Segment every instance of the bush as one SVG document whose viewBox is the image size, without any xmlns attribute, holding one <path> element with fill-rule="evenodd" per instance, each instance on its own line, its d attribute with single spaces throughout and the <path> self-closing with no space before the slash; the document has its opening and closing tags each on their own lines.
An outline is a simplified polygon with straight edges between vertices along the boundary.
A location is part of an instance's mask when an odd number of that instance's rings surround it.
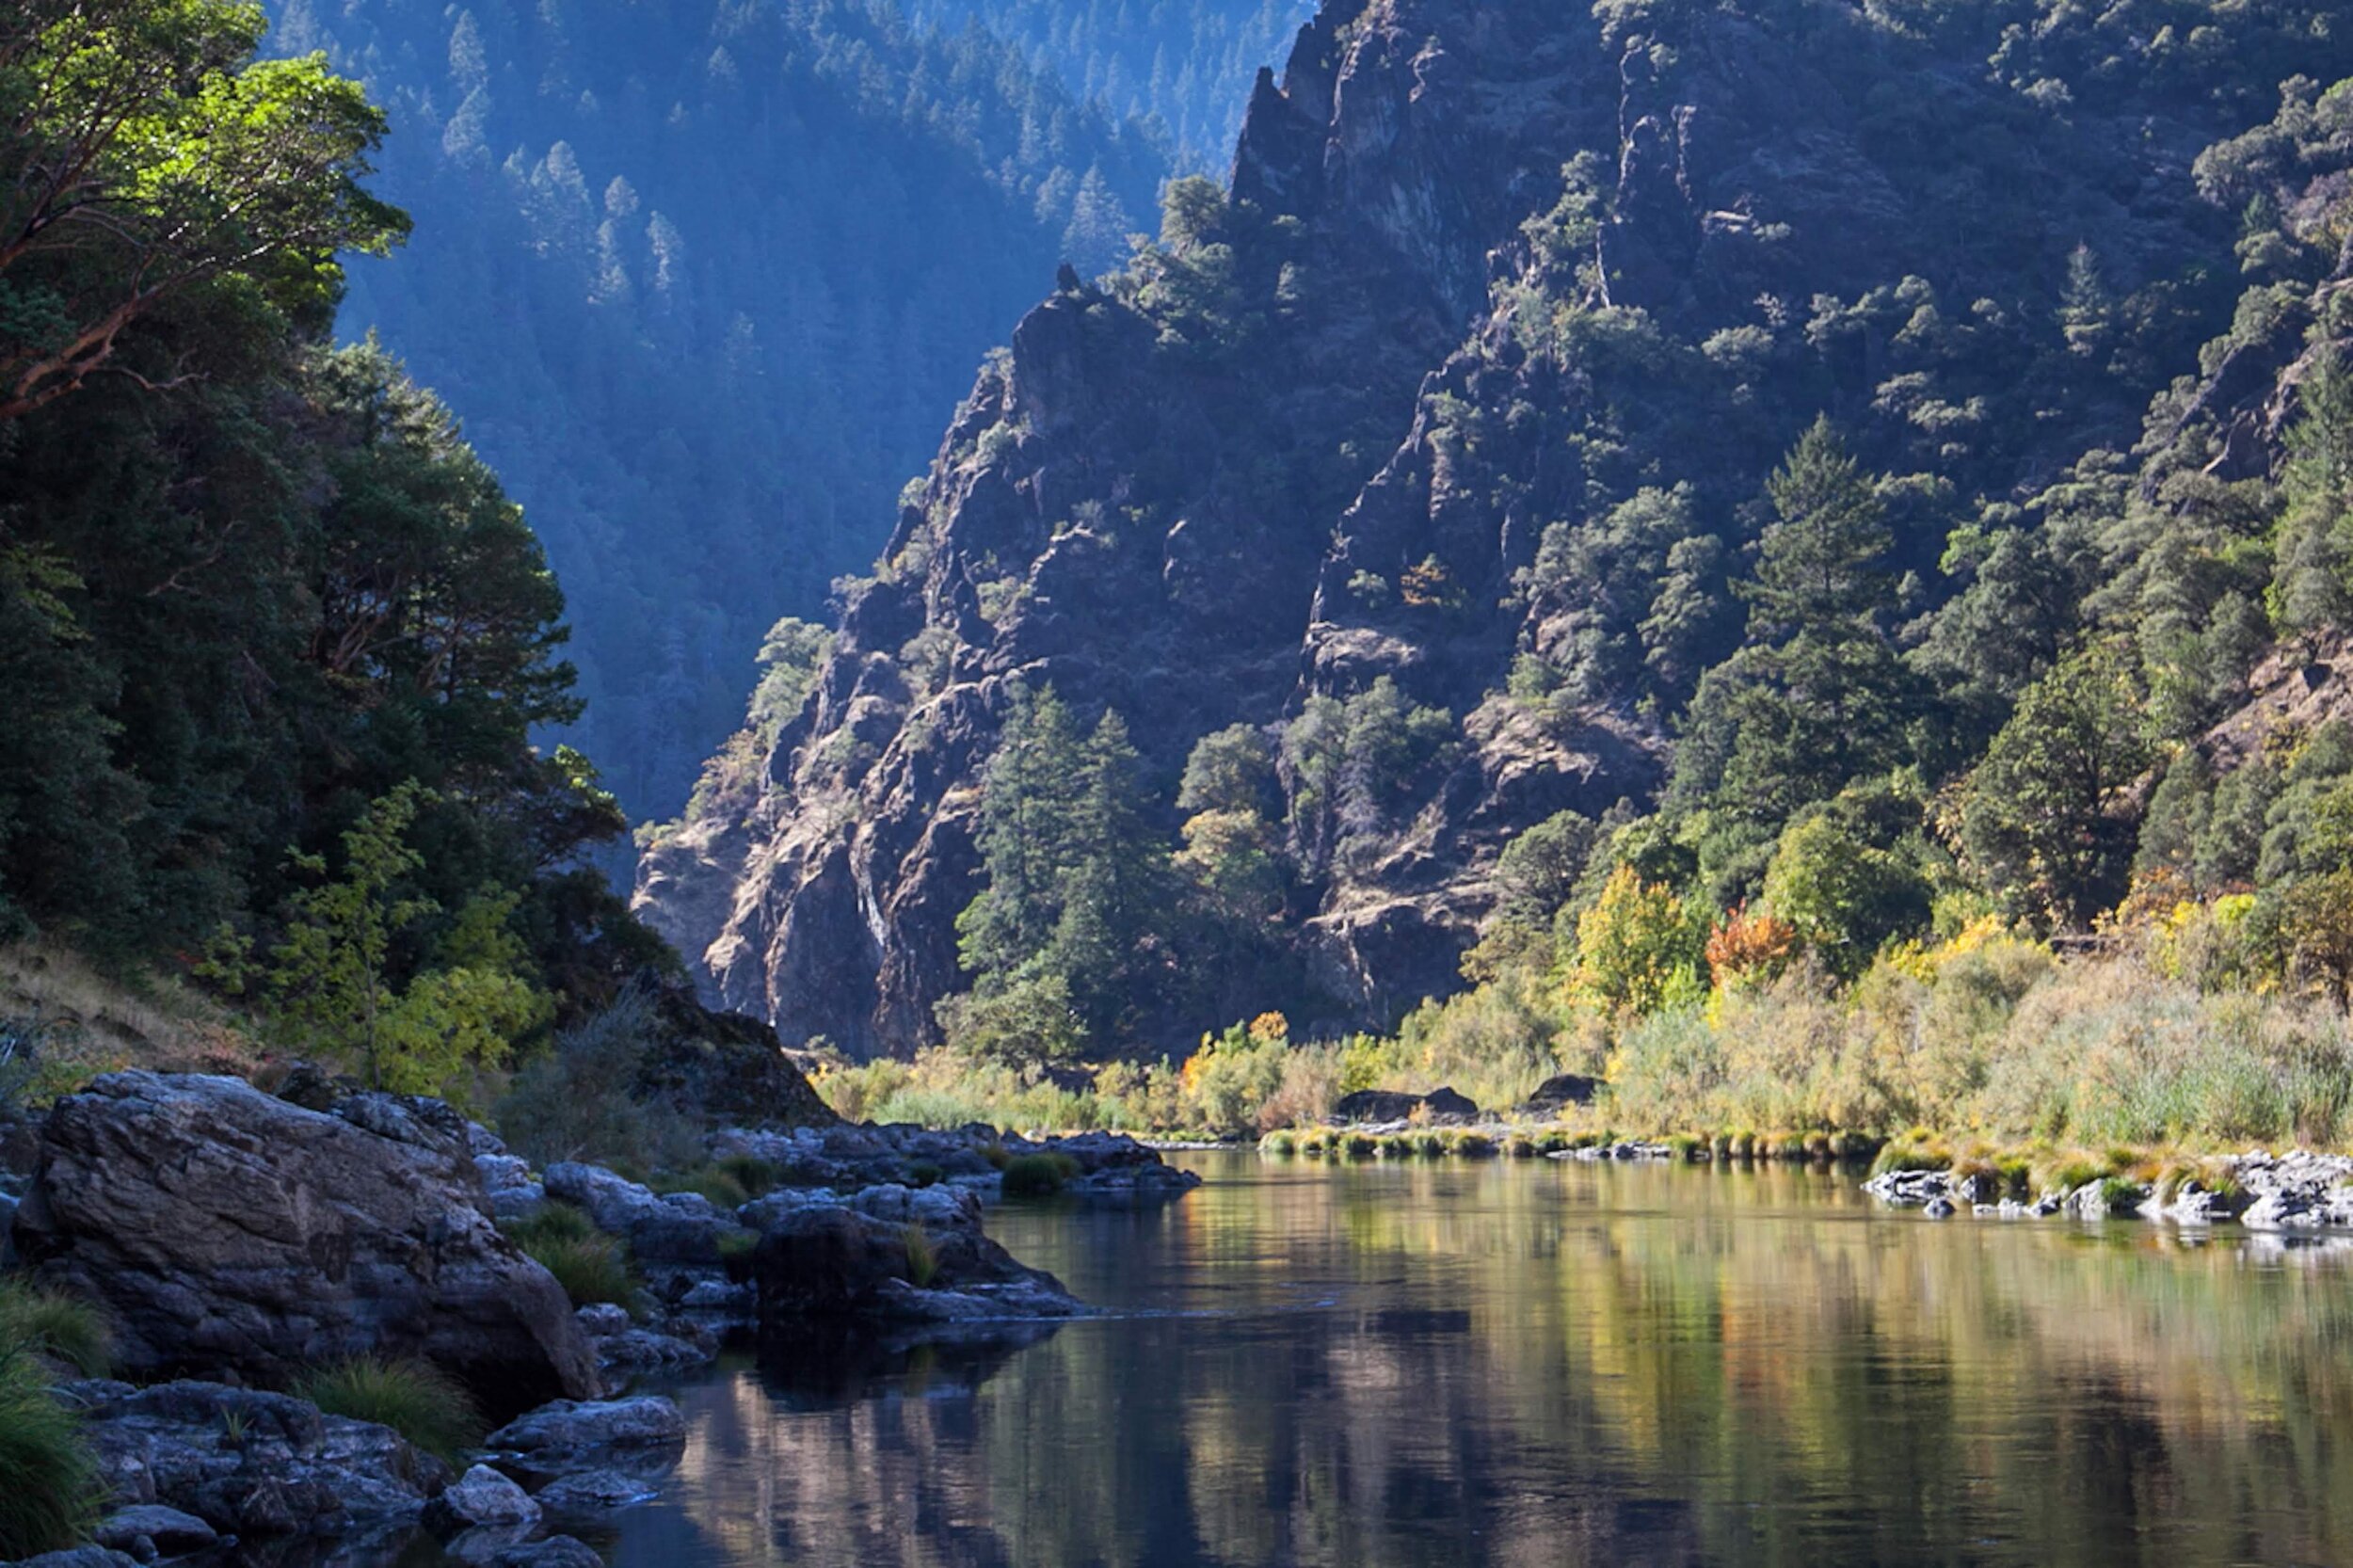
<svg viewBox="0 0 2353 1568">
<path fill-rule="evenodd" d="M 309 1373 L 297 1383 L 293 1392 L 326 1413 L 391 1427 L 416 1447 L 445 1461 L 454 1461 L 462 1450 L 480 1441 L 485 1427 L 466 1388 L 430 1363 L 412 1359 L 362 1356 L 350 1358 Z"/>
<path fill-rule="evenodd" d="M 644 1062 L 657 1042 L 658 1023 L 651 1000 L 632 988 L 600 1012 L 558 1034 L 552 1049 L 521 1067 L 495 1111 L 496 1128 L 514 1150 L 538 1167 L 583 1158 L 646 1170 L 680 1168 L 699 1159 L 699 1138 L 693 1122 L 669 1106 L 636 1099 Z"/>
<path fill-rule="evenodd" d="M 73 1545 L 98 1520 L 104 1494 L 96 1466 L 82 1443 L 78 1420 L 52 1393 L 36 1361 L 20 1347 L 0 1345 L 0 1560 L 26 1558 Z"/>
<path fill-rule="evenodd" d="M 19 1281 L 0 1281 L 0 1354 L 29 1352 L 65 1364 L 86 1378 L 104 1377 L 110 1368 L 111 1335 L 104 1315 L 95 1306 L 57 1291 L 37 1288 Z"/>
</svg>

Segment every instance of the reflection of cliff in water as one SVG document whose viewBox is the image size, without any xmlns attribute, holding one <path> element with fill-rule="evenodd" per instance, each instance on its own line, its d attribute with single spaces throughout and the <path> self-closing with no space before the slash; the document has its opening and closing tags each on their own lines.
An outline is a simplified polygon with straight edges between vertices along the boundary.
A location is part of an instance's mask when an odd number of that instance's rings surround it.
<svg viewBox="0 0 2353 1568">
<path fill-rule="evenodd" d="M 976 1391 L 1017 1352 L 1046 1339 L 1061 1326 L 1061 1320 L 1013 1320 L 932 1326 L 877 1336 L 871 1324 L 846 1322 L 804 1324 L 761 1332 L 752 1346 L 757 1377 L 768 1396 L 783 1411 L 810 1411 L 905 1389 Z"/>
<path fill-rule="evenodd" d="M 1876 1210 L 1847 1177 L 1806 1171 L 1604 1170 L 1517 1164 L 1330 1167 L 1215 1156 L 1212 1184 L 1160 1212 L 1001 1209 L 990 1221 L 1010 1249 L 1119 1315 L 1071 1322 L 1028 1351 L 948 1345 L 872 1359 L 805 1340 L 789 1366 L 738 1364 L 682 1394 L 693 1433 L 674 1488 L 659 1504 L 623 1516 L 616 1568 L 730 1565 L 1257 1564 L 1964 1563 L 2203 1568 L 2236 1561 L 2353 1561 L 2353 1300 L 2341 1244 L 2283 1245 L 2223 1227 L 2209 1236 L 2133 1223 L 1934 1221 Z"/>
</svg>

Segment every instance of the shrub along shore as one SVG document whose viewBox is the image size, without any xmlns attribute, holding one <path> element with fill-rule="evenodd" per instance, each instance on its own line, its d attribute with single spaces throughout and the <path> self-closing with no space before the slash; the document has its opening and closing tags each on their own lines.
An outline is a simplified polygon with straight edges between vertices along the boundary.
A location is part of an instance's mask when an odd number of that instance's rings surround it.
<svg viewBox="0 0 2353 1568">
<path fill-rule="evenodd" d="M 837 1110 L 879 1120 L 1080 1128 L 1255 1142 L 1310 1154 L 1545 1153 L 1625 1139 L 1727 1158 L 1883 1158 L 1920 1166 L 1975 1160 L 2053 1176 L 2086 1166 L 2112 1176 L 2256 1147 L 2338 1148 L 2353 1126 L 2353 1030 L 2333 1001 L 2280 988 L 2214 983 L 2213 933 L 2162 920 L 2095 952 L 2072 955 L 1982 921 L 1936 943 L 1890 948 L 1848 984 L 1802 961 L 1762 982 L 1721 981 L 1643 1010 L 1597 1008 L 1520 975 L 1413 1012 L 1394 1036 L 1302 1043 L 1274 1014 L 1208 1038 L 1183 1062 L 1114 1063 L 1087 1071 L 996 1066 L 942 1048 L 904 1062 L 822 1066 L 813 1081 Z M 1422 1093 L 1443 1085 L 1465 1094 L 1485 1112 L 1484 1128 L 1414 1128 L 1385 1137 L 1332 1127 L 1340 1096 L 1364 1088 Z M 1523 1111 L 1545 1080 L 1564 1072 L 1590 1073 L 1601 1085 L 1591 1105 Z"/>
</svg>

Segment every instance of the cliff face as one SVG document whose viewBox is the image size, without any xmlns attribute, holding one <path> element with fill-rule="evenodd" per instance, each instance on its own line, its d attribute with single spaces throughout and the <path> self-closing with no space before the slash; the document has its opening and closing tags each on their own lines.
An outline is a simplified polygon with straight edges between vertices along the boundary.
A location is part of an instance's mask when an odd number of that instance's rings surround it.
<svg viewBox="0 0 2353 1568">
<path fill-rule="evenodd" d="M 639 907 L 703 969 L 712 999 L 864 1056 L 933 1039 L 936 1001 L 960 988 L 953 920 L 976 892 L 978 785 L 1016 677 L 1087 713 L 1116 707 L 1151 766 L 1171 781 L 1200 736 L 1237 722 L 1271 728 L 1384 679 L 1449 717 L 1456 737 L 1395 803 L 1357 822 L 1314 824 L 1288 763 L 1296 942 L 1311 996 L 1267 1000 L 1372 1024 L 1454 983 L 1455 962 L 1492 904 L 1495 858 L 1513 834 L 1563 809 L 1593 816 L 1658 788 L 1675 712 L 1739 632 L 1728 584 L 1758 533 L 1760 482 L 1799 430 L 1827 409 L 1891 487 L 1900 566 L 1932 576 L 1947 531 L 1977 505 L 2045 485 L 2092 444 L 2129 445 L 2151 395 L 2226 315 L 2235 288 L 2197 264 L 2228 249 L 2232 217 L 2199 197 L 2188 168 L 2201 147 L 2261 116 L 2199 81 L 2137 88 L 2104 74 L 2071 99 L 1995 36 L 1913 37 L 1838 5 L 1634 11 L 1422 0 L 1334 1 L 1302 33 L 1281 82 L 1260 77 L 1240 138 L 1214 267 L 1069 289 L 1035 308 L 977 380 L 872 579 L 849 592 L 830 664 L 773 751 L 758 803 L 688 826 L 647 853 Z M 1210 1020 L 1165 1019 L 1172 1039 Z"/>
</svg>

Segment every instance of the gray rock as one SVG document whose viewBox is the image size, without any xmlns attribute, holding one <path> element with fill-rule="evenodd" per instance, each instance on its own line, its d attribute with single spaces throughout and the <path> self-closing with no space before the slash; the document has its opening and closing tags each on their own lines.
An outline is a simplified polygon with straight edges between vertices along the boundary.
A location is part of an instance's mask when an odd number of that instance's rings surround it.
<svg viewBox="0 0 2353 1568">
<path fill-rule="evenodd" d="M 598 1392 L 598 1369 L 559 1285 L 501 1236 L 486 1212 L 462 1120 L 438 1102 L 374 1095 L 347 1096 L 330 1114 L 304 1110 L 232 1079 L 129 1072 L 111 1075 L 56 1104 L 42 1128 L 42 1166 L 15 1219 L 15 1243 L 38 1281 L 103 1304 L 114 1322 L 116 1364 L 138 1376 L 232 1372 L 253 1384 L 286 1384 L 306 1368 L 362 1352 L 426 1357 L 471 1384 L 494 1412 Z"/>
<path fill-rule="evenodd" d="M 104 1517 L 91 1533 L 97 1544 L 140 1556 L 136 1544 L 143 1541 L 160 1555 L 176 1556 L 212 1546 L 219 1538 L 218 1532 L 203 1519 L 180 1510 L 158 1504 L 144 1504 L 120 1509 Z"/>
<path fill-rule="evenodd" d="M 1941 1194 L 1929 1199 L 1923 1207 L 1923 1213 L 1927 1218 L 1939 1219 L 1950 1217 L 1956 1212 L 1956 1207 L 1951 1199 Z"/>
<path fill-rule="evenodd" d="M 481 1526 L 512 1528 L 535 1526 L 541 1514 L 540 1505 L 518 1483 L 491 1466 L 477 1464 L 432 1501 L 425 1510 L 426 1522 L 438 1529 L 452 1532 Z"/>
<path fill-rule="evenodd" d="M 756 1287 L 718 1280 L 706 1280 L 694 1284 L 677 1302 L 678 1308 L 685 1312 L 747 1320 L 757 1313 L 758 1296 Z"/>
<path fill-rule="evenodd" d="M 641 1264 L 716 1267 L 723 1261 L 723 1246 L 730 1237 L 749 1237 L 737 1219 L 696 1193 L 658 1194 L 606 1169 L 583 1162 L 565 1162 L 550 1167 L 542 1177 L 546 1195 L 579 1206 L 600 1230 L 627 1240 L 633 1258 Z"/>
<path fill-rule="evenodd" d="M 616 1469 L 600 1468 L 560 1477 L 542 1489 L 536 1497 L 541 1506 L 552 1512 L 574 1514 L 621 1509 L 648 1501 L 658 1496 L 659 1490 L 641 1478 Z"/>
<path fill-rule="evenodd" d="M 762 1320 L 771 1323 L 810 1319 L 901 1318 L 932 1314 L 915 1304 L 927 1290 L 914 1286 L 907 1221 L 886 1219 L 844 1206 L 800 1208 L 764 1231 L 751 1259 Z M 1035 1315 L 1067 1316 L 1080 1308 L 1052 1276 L 1023 1267 L 984 1233 L 969 1193 L 958 1189 L 929 1189 L 913 1196 L 925 1200 L 920 1208 L 910 1203 L 904 1211 L 933 1216 L 922 1226 L 934 1263 L 927 1291 L 975 1292 L 984 1288 L 1027 1287 L 1018 1290 L 990 1289 L 1003 1301 L 991 1316 L 1008 1317 L 1026 1310 Z M 886 1213 L 898 1211 L 898 1199 L 887 1193 L 872 1203 Z"/>
<path fill-rule="evenodd" d="M 486 1192 L 492 1193 L 535 1186 L 528 1162 L 518 1157 L 503 1153 L 476 1153 L 473 1157 L 473 1164 Z"/>
<path fill-rule="evenodd" d="M 19 1561 L 12 1568 L 139 1568 L 139 1560 L 118 1550 L 93 1544 L 47 1553 Z"/>
<path fill-rule="evenodd" d="M 686 1425 L 675 1402 L 660 1397 L 645 1396 L 629 1399 L 596 1402 L 557 1401 L 532 1412 L 492 1433 L 486 1443 L 492 1448 L 539 1457 L 584 1454 L 602 1448 L 675 1444 L 683 1440 Z"/>
<path fill-rule="evenodd" d="M 1865 1191 L 1881 1201 L 1895 1207 L 1925 1207 L 1941 1200 L 1949 1204 L 1955 1195 L 1953 1181 L 1949 1172 L 1933 1170 L 1890 1170 L 1874 1176 L 1865 1183 Z"/>
<path fill-rule="evenodd" d="M 577 1308 L 574 1315 L 583 1331 L 594 1339 L 626 1332 L 633 1326 L 634 1321 L 628 1310 L 616 1304 L 598 1303 Z"/>
<path fill-rule="evenodd" d="M 121 1383 L 92 1381 L 64 1384 L 59 1395 L 82 1414 L 85 1437 L 112 1496 L 126 1506 L 158 1505 L 199 1518 L 218 1532 L 249 1535 L 304 1533 L 342 1528 L 352 1521 L 413 1519 L 450 1479 L 449 1468 L 383 1426 L 322 1414 L 315 1406 L 289 1396 L 184 1381 L 137 1388 Z"/>
</svg>

